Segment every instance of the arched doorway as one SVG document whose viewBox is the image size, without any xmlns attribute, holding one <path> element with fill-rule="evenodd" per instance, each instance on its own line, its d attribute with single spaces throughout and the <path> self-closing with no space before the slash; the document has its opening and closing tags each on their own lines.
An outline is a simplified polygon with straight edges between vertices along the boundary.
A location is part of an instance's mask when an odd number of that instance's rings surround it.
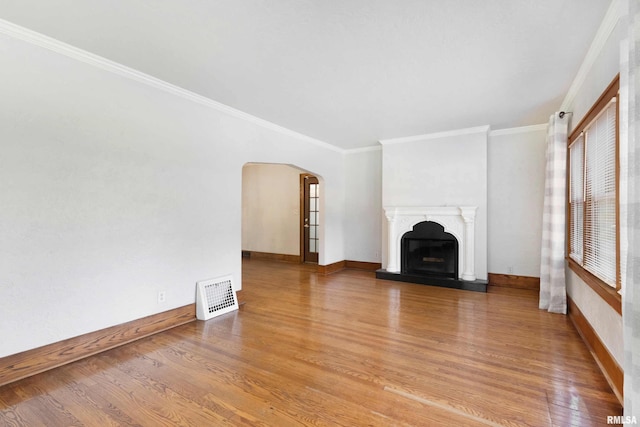
<svg viewBox="0 0 640 427">
<path fill-rule="evenodd" d="M 320 177 L 296 166 L 287 164 L 261 163 L 245 163 L 242 172 L 242 252 L 247 256 L 294 262 L 307 262 L 318 263 L 320 256 L 322 229 L 321 213 L 322 197 L 320 189 L 322 181 Z"/>
</svg>

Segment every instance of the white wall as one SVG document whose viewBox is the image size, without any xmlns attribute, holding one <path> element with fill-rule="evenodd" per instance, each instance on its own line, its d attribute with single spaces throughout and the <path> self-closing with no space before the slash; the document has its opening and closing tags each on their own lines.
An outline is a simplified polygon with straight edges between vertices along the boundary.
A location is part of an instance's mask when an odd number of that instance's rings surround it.
<svg viewBox="0 0 640 427">
<path fill-rule="evenodd" d="M 477 206 L 475 230 L 475 272 L 478 279 L 487 280 L 487 129 L 470 132 L 463 131 L 447 136 L 427 136 L 421 140 L 407 142 L 387 143 L 383 146 L 383 206 Z"/>
<path fill-rule="evenodd" d="M 380 148 L 370 150 L 364 150 L 349 152 L 346 156 L 346 183 L 347 181 L 345 208 L 345 251 L 347 260 L 380 263 L 382 243 L 381 239 L 382 211 L 382 161 L 381 156 L 382 152 Z"/>
<path fill-rule="evenodd" d="M 568 294 L 588 321 L 596 333 L 620 366 L 623 366 L 623 362 L 624 346 L 622 332 L 622 316 L 613 309 L 589 286 L 584 283 L 571 269 L 567 268 L 566 270 L 567 290 Z"/>
<path fill-rule="evenodd" d="M 300 255 L 300 175 L 303 171 L 288 165 L 274 164 L 252 164 L 244 165 L 242 173 L 242 250 L 281 254 Z"/>
<path fill-rule="evenodd" d="M 622 323 L 622 317 L 573 272 L 568 267 L 566 271 L 568 295 L 576 304 L 614 358 L 622 366 L 623 356 Z M 579 123 L 599 97 L 619 72 L 620 68 L 620 23 L 618 23 L 594 61 L 579 89 L 565 108 L 569 111 L 573 111 L 569 131 Z"/>
<path fill-rule="evenodd" d="M 488 272 L 493 273 L 540 277 L 540 255 L 542 232 L 542 211 L 543 211 L 546 139 L 546 125 L 542 125 L 494 131 L 490 133 L 488 148 Z"/>
<path fill-rule="evenodd" d="M 343 154 L 289 133 L 275 131 L 148 85 L 8 36 L 0 36 L 0 135 L 0 314 L 1 357 L 195 302 L 195 281 L 231 273 L 241 287 L 241 218 L 242 166 L 248 162 L 288 163 L 317 172 L 324 178 L 325 211 L 320 262 L 326 264 L 345 259 L 343 233 L 345 185 Z M 166 291 L 167 303 L 157 304 L 157 291 Z"/>
</svg>

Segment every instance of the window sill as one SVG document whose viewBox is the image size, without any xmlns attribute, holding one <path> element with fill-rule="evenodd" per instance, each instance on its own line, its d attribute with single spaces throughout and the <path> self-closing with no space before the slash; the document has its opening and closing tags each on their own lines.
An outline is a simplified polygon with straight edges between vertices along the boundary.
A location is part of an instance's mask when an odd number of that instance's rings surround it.
<svg viewBox="0 0 640 427">
<path fill-rule="evenodd" d="M 622 307 L 621 296 L 617 290 L 606 284 L 598 278 L 586 270 L 570 257 L 566 257 L 569 268 L 574 272 L 589 286 L 607 303 L 617 312 L 621 315 L 622 313 Z"/>
</svg>

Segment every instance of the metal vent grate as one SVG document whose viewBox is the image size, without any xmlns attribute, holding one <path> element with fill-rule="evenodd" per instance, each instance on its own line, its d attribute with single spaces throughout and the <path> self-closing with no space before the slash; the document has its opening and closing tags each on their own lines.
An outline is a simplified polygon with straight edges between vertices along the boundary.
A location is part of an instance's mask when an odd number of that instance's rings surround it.
<svg viewBox="0 0 640 427">
<path fill-rule="evenodd" d="M 197 292 L 196 315 L 199 320 L 206 320 L 231 311 L 238 309 L 238 304 L 236 294 L 234 290 L 231 276 L 224 277 L 197 282 Z"/>
</svg>

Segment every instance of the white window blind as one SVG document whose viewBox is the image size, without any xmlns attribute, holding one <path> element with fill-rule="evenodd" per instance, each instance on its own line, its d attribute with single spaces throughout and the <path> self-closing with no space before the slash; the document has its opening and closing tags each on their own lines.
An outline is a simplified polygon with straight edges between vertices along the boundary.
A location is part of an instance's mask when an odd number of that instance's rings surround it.
<svg viewBox="0 0 640 427">
<path fill-rule="evenodd" d="M 583 260 L 583 248 L 584 242 L 583 238 L 584 220 L 584 134 L 581 134 L 573 143 L 569 148 L 570 168 L 569 196 L 570 210 L 570 251 L 569 255 L 576 261 L 581 264 Z"/>
<path fill-rule="evenodd" d="M 585 130 L 584 135 L 585 152 L 584 181 L 584 244 L 583 264 L 585 268 L 611 286 L 615 288 L 617 276 L 616 262 L 616 106 L 614 98 Z"/>
</svg>

